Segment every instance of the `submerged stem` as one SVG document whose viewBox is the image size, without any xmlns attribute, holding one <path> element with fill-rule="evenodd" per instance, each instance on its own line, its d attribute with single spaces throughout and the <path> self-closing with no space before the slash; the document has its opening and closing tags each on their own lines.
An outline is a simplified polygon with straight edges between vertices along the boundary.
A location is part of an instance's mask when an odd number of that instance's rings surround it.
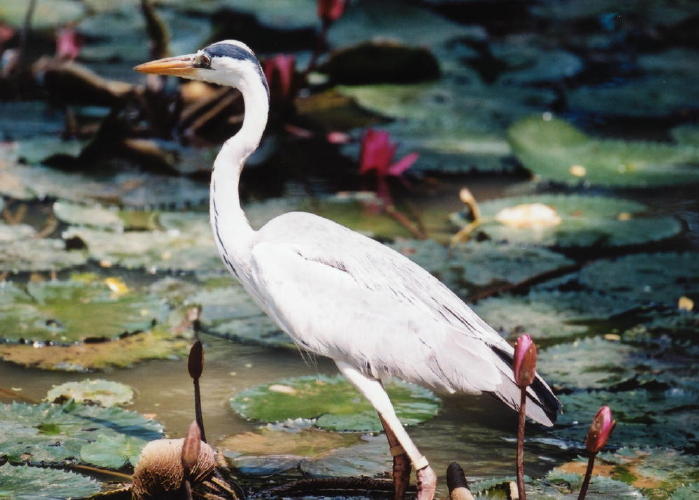
<svg viewBox="0 0 699 500">
<path fill-rule="evenodd" d="M 518 494 L 518 498 L 521 500 L 526 500 L 526 495 L 524 481 L 524 443 L 526 416 L 526 394 L 527 388 L 525 387 L 520 388 L 521 392 L 520 404 L 518 416 L 517 439 L 516 462 L 516 470 Z"/>
</svg>

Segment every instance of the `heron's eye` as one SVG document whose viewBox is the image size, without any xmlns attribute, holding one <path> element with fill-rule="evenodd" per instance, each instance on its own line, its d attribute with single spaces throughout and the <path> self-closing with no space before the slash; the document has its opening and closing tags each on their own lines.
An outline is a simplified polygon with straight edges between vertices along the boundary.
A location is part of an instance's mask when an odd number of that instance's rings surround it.
<svg viewBox="0 0 699 500">
<path fill-rule="evenodd" d="M 198 68 L 202 68 L 206 69 L 210 68 L 211 60 L 209 56 L 204 53 L 201 53 L 196 56 L 194 63 L 194 66 Z"/>
</svg>

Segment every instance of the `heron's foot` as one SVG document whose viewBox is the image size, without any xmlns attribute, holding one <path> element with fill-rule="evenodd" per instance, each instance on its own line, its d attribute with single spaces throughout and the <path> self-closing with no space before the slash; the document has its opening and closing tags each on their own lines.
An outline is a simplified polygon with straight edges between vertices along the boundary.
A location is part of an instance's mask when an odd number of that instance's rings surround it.
<svg viewBox="0 0 699 500">
<path fill-rule="evenodd" d="M 428 465 L 416 471 L 417 481 L 417 500 L 433 500 L 436 490 L 437 479 L 436 475 L 431 467 Z"/>
<path fill-rule="evenodd" d="M 393 484 L 394 500 L 402 500 L 405 496 L 405 494 L 409 485 L 411 469 L 411 463 L 407 454 L 400 448 L 401 452 L 393 455 Z"/>
</svg>

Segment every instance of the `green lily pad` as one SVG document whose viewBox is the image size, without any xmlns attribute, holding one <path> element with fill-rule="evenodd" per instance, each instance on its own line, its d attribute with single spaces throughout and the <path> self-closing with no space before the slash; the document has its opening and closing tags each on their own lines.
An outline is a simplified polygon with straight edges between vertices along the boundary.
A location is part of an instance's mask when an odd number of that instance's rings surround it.
<svg viewBox="0 0 699 500">
<path fill-rule="evenodd" d="M 97 466 L 112 469 L 119 469 L 129 464 L 133 466 L 137 465 L 141 451 L 146 443 L 142 439 L 121 434 L 116 434 L 112 435 L 98 435 L 96 441 L 83 445 L 80 451 L 80 461 Z"/>
<path fill-rule="evenodd" d="M 661 314 L 653 312 L 650 319 L 624 331 L 623 336 L 624 341 L 647 348 L 651 348 L 657 351 L 670 353 L 679 352 L 691 356 L 699 356 L 699 314 L 695 312 L 676 310 Z"/>
<path fill-rule="evenodd" d="M 6 463 L 0 467 L 0 494 L 4 497 L 20 500 L 75 498 L 86 498 L 100 492 L 101 488 L 99 483 L 93 479 L 76 473 L 42 467 L 16 466 Z"/>
<path fill-rule="evenodd" d="M 87 379 L 77 382 L 68 382 L 55 386 L 47 392 L 46 400 L 50 402 L 60 402 L 72 399 L 79 403 L 92 404 L 97 404 L 104 407 L 120 406 L 129 404 L 133 402 L 134 392 L 132 388 L 124 384 L 112 381 L 100 379 Z"/>
<path fill-rule="evenodd" d="M 35 405 L 20 403 L 0 405 L 0 455 L 12 463 L 33 463 L 56 464 L 85 461 L 81 459 L 81 449 L 99 439 L 110 438 L 114 439 L 120 435 L 139 440 L 141 448 L 150 440 L 162 438 L 162 426 L 153 420 L 149 420 L 136 413 L 115 407 L 109 408 L 84 405 L 71 401 L 61 405 L 43 403 Z M 113 453 L 120 454 L 121 449 L 115 449 Z"/>
<path fill-rule="evenodd" d="M 413 260 L 458 293 L 467 296 L 477 290 L 490 286 L 507 283 L 513 284 L 520 283 L 526 280 L 573 264 L 573 262 L 562 255 L 543 248 L 494 243 L 490 241 L 476 242 L 471 241 L 448 248 L 432 240 L 420 240 L 398 239 L 391 247 Z"/>
<path fill-rule="evenodd" d="M 72 225 L 103 228 L 118 232 L 124 230 L 124 222 L 121 217 L 117 207 L 108 207 L 96 204 L 86 205 L 58 200 L 53 205 L 53 209 L 54 213 L 60 220 Z"/>
<path fill-rule="evenodd" d="M 505 171 L 514 169 L 509 157 L 511 152 L 505 136 L 505 127 L 512 120 L 531 113 L 540 108 L 548 106 L 554 97 L 548 91 L 537 89 L 525 89 L 503 86 L 485 86 L 476 78 L 467 84 L 453 82 L 451 78 L 444 78 L 438 82 L 408 85 L 392 85 L 388 84 L 336 87 L 340 93 L 354 99 L 363 108 L 386 117 L 398 119 L 393 123 L 384 126 L 399 145 L 398 156 L 411 152 L 418 152 L 421 156 L 410 171 L 436 171 L 448 173 L 463 173 L 471 171 Z M 343 148 L 345 155 L 357 157 L 357 144 L 351 144 Z"/>
<path fill-rule="evenodd" d="M 138 6 L 130 5 L 121 6 L 102 11 L 83 20 L 77 27 L 79 33 L 90 38 L 80 52 L 80 58 L 89 61 L 111 61 L 115 60 L 135 62 L 147 60 L 150 56 L 149 42 L 145 18 Z M 171 35 L 169 42 L 169 49 L 172 54 L 192 53 L 205 44 L 210 34 L 210 24 L 208 20 L 186 15 L 167 9 L 158 9 L 158 14 Z"/>
<path fill-rule="evenodd" d="M 494 43 L 490 46 L 493 56 L 505 65 L 506 69 L 497 79 L 497 83 L 509 85 L 524 85 L 561 80 L 572 77 L 582 70 L 583 64 L 580 58 L 570 52 L 560 49 L 550 49 L 539 47 L 536 41 L 525 35 L 514 35 L 507 38 L 502 42 Z"/>
<path fill-rule="evenodd" d="M 112 232 L 95 229 L 77 227 L 66 230 L 62 236 L 67 239 L 77 238 L 84 242 L 91 258 L 106 266 L 116 265 L 132 269 L 144 268 L 150 272 L 161 270 L 180 270 L 184 271 L 205 270 L 220 270 L 223 266 L 216 250 L 207 215 L 202 213 L 161 214 L 159 220 L 163 229 L 148 231 L 127 231 L 116 235 Z"/>
<path fill-rule="evenodd" d="M 601 318 L 607 319 L 627 311 L 636 306 L 633 301 L 615 298 L 611 299 L 606 295 L 573 291 L 543 291 L 535 290 L 524 296 L 503 296 L 487 298 L 478 302 L 473 308 L 485 321 L 498 330 L 506 333 L 508 337 L 513 338 L 520 333 L 527 332 L 536 339 L 551 339 L 586 335 L 594 330 L 594 323 Z"/>
<path fill-rule="evenodd" d="M 315 419 L 315 425 L 323 429 L 346 431 L 381 431 L 381 425 L 372 406 L 343 377 L 306 376 L 282 380 L 248 389 L 235 395 L 231 400 L 231 407 L 243 417 L 247 419 L 271 422 L 276 422 L 291 418 Z M 439 399 L 430 391 L 405 382 L 392 382 L 387 387 L 387 391 L 393 402 L 397 414 L 404 425 L 413 425 L 433 417 L 438 412 L 440 405 Z"/>
<path fill-rule="evenodd" d="M 178 359 L 187 355 L 191 341 L 185 336 L 175 335 L 159 326 L 152 330 L 109 341 L 84 343 L 67 346 L 54 345 L 37 347 L 29 345 L 0 344 L 0 356 L 3 360 L 23 366 L 48 370 L 75 372 L 86 372 L 129 367 L 138 362 L 154 359 Z"/>
<path fill-rule="evenodd" d="M 596 465 L 596 472 L 631 485 L 640 490 L 648 497 L 654 499 L 660 499 L 671 498 L 672 493 L 688 483 L 699 481 L 699 456 L 686 454 L 674 449 L 648 447 L 650 448 L 622 448 L 614 452 L 603 452 L 598 455 Z M 559 468 L 567 472 L 583 473 L 588 459 L 582 457 Z"/>
<path fill-rule="evenodd" d="M 8 282 L 0 285 L 0 331 L 4 341 L 45 342 L 67 344 L 88 339 L 116 338 L 126 333 L 150 329 L 155 321 L 163 320 L 167 311 L 163 302 L 156 297 L 133 291 L 127 291 L 121 295 L 112 291 L 106 282 L 86 283 L 76 281 L 53 281 L 27 284 L 25 289 Z"/>
<path fill-rule="evenodd" d="M 548 495 L 554 494 L 553 498 L 564 498 L 568 495 L 574 496 L 578 494 L 584 478 L 584 474 L 577 474 L 563 473 L 555 470 L 548 473 L 544 480 L 540 481 L 534 485 L 532 495 L 527 492 L 527 497 L 537 498 L 536 494 L 540 492 L 543 494 L 543 498 L 552 498 Z M 586 498 L 593 500 L 605 500 L 610 498 L 627 499 L 639 499 L 643 498 L 641 492 L 624 482 L 600 476 L 593 476 L 591 480 Z"/>
<path fill-rule="evenodd" d="M 29 200 L 51 198 L 57 198 L 82 203 L 89 201 L 118 204 L 132 208 L 191 205 L 203 204 L 208 199 L 208 185 L 185 177 L 174 177 L 127 170 L 113 175 L 91 176 L 75 173 L 68 173 L 41 166 L 18 165 L 11 162 L 0 162 L 0 193 L 16 199 Z"/>
<path fill-rule="evenodd" d="M 18 141 L 17 153 L 17 158 L 22 161 L 29 164 L 40 164 L 57 157 L 66 157 L 75 159 L 80 155 L 85 143 L 77 140 L 63 140 L 59 137 L 55 136 L 45 136 L 43 137 L 36 137 L 29 139 L 25 139 Z"/>
<path fill-rule="evenodd" d="M 685 124 L 674 128 L 670 131 L 673 138 L 677 143 L 692 146 L 699 147 L 699 125 L 695 124 Z"/>
<path fill-rule="evenodd" d="M 639 215 L 647 211 L 647 207 L 639 203 L 617 198 L 580 195 L 551 195 L 544 194 L 497 199 L 480 204 L 482 221 L 475 232 L 484 234 L 493 240 L 513 243 L 565 247 L 620 246 L 641 244 L 664 239 L 677 235 L 682 229 L 680 222 L 673 217 L 651 217 Z M 460 213 L 451 215 L 452 222 L 461 227 L 471 222 Z"/>
<path fill-rule="evenodd" d="M 659 117 L 694 111 L 698 108 L 699 92 L 695 84 L 695 77 L 690 75 L 656 74 L 637 81 L 628 81 L 618 86 L 580 87 L 569 91 L 566 96 L 569 107 L 574 110 L 602 115 L 644 117 Z"/>
<path fill-rule="evenodd" d="M 581 283 L 591 288 L 641 303 L 652 302 L 677 307 L 679 297 L 685 296 L 699 303 L 699 254 L 694 252 L 676 253 L 668 252 L 652 254 L 635 254 L 612 259 L 599 260 L 583 268 L 579 277 Z"/>
<path fill-rule="evenodd" d="M 84 8 L 80 3 L 69 0 L 42 0 L 36 4 L 32 19 L 32 30 L 48 31 L 53 29 L 79 20 L 84 14 Z M 28 2 L 4 2 L 0 7 L 0 21 L 20 29 L 23 25 L 27 9 Z"/>
<path fill-rule="evenodd" d="M 374 436 L 366 435 L 361 437 L 361 443 L 338 449 L 326 456 L 303 460 L 300 465 L 300 469 L 306 474 L 313 477 L 354 477 L 365 476 L 372 477 L 385 474 L 391 471 L 392 462 L 385 435 L 381 434 Z"/>
<path fill-rule="evenodd" d="M 329 33 L 329 42 L 337 48 L 355 44 L 358 40 L 387 39 L 417 46 L 434 47 L 456 38 L 482 38 L 482 31 L 456 23 L 429 10 L 394 0 L 386 0 L 379 3 L 368 0 L 352 3 L 345 13 L 333 26 Z M 388 11 L 392 15 L 385 15 Z"/>
<path fill-rule="evenodd" d="M 67 250 L 65 241 L 58 239 L 36 239 L 29 237 L 35 233 L 26 226 L 8 226 L 0 223 L 0 271 L 15 273 L 29 271 L 56 271 L 85 264 L 87 260 L 85 252 L 78 250 Z"/>
<path fill-rule="evenodd" d="M 530 117 L 517 122 L 509 128 L 508 135 L 512 149 L 520 162 L 533 173 L 545 180 L 574 185 L 591 185 L 625 187 L 656 187 L 687 184 L 699 182 L 699 148 L 670 144 L 597 139 L 591 137 L 564 121 L 546 115 L 542 117 Z"/>
<path fill-rule="evenodd" d="M 609 405 L 618 423 L 609 442 L 609 449 L 622 446 L 644 447 L 649 446 L 665 446 L 681 449 L 691 447 L 699 441 L 697 409 L 699 405 L 699 397 L 696 393 L 680 389 L 672 389 L 663 391 L 638 390 L 613 392 L 603 391 L 581 391 L 558 396 L 566 412 L 559 417 L 558 423 L 562 426 L 550 431 L 557 437 L 563 439 L 566 443 L 582 448 L 588 428 L 597 409 L 603 405 Z"/>
<path fill-rule="evenodd" d="M 547 382 L 567 388 L 596 389 L 608 389 L 628 383 L 637 378 L 637 382 L 657 381 L 663 369 L 671 369 L 672 366 L 652 358 L 642 349 L 629 345 L 596 337 L 576 341 L 572 343 L 559 344 L 541 351 L 538 359 L 537 368 L 546 378 Z"/>
<path fill-rule="evenodd" d="M 684 74 L 688 75 L 694 72 L 691 61 L 696 60 L 699 56 L 699 52 L 695 50 L 684 48 L 672 48 L 672 49 L 641 55 L 638 58 L 638 65 L 645 71 L 649 73 L 667 73 Z"/>
</svg>

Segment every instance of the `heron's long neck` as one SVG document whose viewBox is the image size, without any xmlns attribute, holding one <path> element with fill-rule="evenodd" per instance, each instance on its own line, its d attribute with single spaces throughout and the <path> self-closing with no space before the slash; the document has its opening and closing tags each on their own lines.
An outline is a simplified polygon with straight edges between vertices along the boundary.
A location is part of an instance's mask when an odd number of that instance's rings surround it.
<svg viewBox="0 0 699 500">
<path fill-rule="evenodd" d="M 215 160 L 211 179 L 210 200 L 210 214 L 212 227 L 219 252 L 229 268 L 236 268 L 236 274 L 244 270 L 248 250 L 254 233 L 240 205 L 239 188 L 239 179 L 247 157 L 257 149 L 266 125 L 269 105 L 267 92 L 261 80 L 256 76 L 239 81 L 237 86 L 243 95 L 245 110 L 243 125 L 238 133 L 225 142 Z"/>
</svg>

